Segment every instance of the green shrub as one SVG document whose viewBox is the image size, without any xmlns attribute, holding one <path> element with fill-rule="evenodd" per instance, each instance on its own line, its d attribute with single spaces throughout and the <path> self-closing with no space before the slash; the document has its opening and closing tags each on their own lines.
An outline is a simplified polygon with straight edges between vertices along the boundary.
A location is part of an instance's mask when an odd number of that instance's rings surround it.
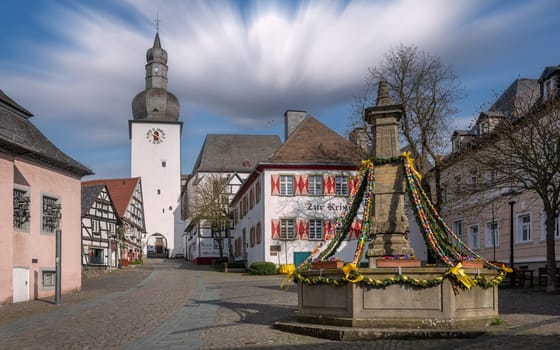
<svg viewBox="0 0 560 350">
<path fill-rule="evenodd" d="M 270 262 L 255 262 L 250 265 L 249 270 L 250 273 L 256 275 L 274 275 L 279 273 L 275 264 Z"/>
</svg>

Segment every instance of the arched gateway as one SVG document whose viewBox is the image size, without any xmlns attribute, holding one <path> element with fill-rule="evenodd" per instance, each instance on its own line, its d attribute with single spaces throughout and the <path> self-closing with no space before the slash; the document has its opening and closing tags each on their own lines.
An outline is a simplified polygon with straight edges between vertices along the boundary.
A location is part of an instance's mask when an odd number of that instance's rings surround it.
<svg viewBox="0 0 560 350">
<path fill-rule="evenodd" d="M 147 257 L 150 258 L 163 258 L 168 257 L 168 244 L 167 239 L 164 234 L 158 233 L 154 233 L 147 237 L 146 241 Z"/>
</svg>

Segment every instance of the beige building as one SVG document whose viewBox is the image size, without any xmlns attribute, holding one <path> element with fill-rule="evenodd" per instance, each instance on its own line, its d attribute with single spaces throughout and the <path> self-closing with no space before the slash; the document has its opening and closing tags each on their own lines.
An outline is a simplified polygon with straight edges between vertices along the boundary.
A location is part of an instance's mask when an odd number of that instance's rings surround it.
<svg viewBox="0 0 560 350">
<path fill-rule="evenodd" d="M 558 91 L 560 79 L 560 66 L 547 67 L 539 79 L 516 79 L 489 110 L 481 113 L 471 130 L 456 130 L 451 139 L 454 150 L 446 158 L 443 164 L 441 179 L 443 204 L 441 214 L 446 223 L 473 249 L 489 260 L 500 261 L 509 264 L 513 260 L 515 268 L 527 268 L 535 270 L 546 265 L 546 244 L 545 215 L 542 202 L 536 194 L 528 191 L 512 191 L 508 188 L 496 186 L 497 172 L 483 169 L 471 158 L 472 153 L 461 151 L 466 147 L 470 147 L 477 144 L 483 136 L 493 132 L 494 128 L 505 118 L 518 118 L 515 112 L 517 105 L 532 105 L 535 101 L 549 98 L 554 91 Z M 560 230 L 557 216 L 555 233 L 557 261 L 560 260 Z"/>
</svg>

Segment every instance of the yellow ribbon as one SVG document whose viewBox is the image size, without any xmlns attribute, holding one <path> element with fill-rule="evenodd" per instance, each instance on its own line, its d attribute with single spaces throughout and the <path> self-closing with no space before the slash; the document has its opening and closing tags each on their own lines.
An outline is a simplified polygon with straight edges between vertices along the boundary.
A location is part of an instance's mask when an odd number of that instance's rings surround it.
<svg viewBox="0 0 560 350">
<path fill-rule="evenodd" d="M 468 289 L 472 288 L 475 284 L 473 280 L 467 275 L 463 269 L 462 263 L 460 262 L 444 274 L 447 275 L 452 275 Z"/>
<path fill-rule="evenodd" d="M 413 159 L 410 151 L 407 151 L 402 154 L 411 170 L 419 180 L 422 180 L 422 175 L 415 169 L 414 164 L 414 157 Z"/>
<path fill-rule="evenodd" d="M 355 278 L 351 279 L 349 278 L 350 274 L 356 272 L 357 268 L 356 264 L 352 263 L 348 263 L 342 268 L 342 272 L 345 274 L 344 279 L 352 283 L 356 283 L 361 281 L 365 278 L 364 277 L 363 275 L 357 275 Z"/>
<path fill-rule="evenodd" d="M 294 276 L 295 271 L 290 271 L 287 276 L 282 282 L 280 285 L 280 288 L 286 290 L 284 291 L 288 291 L 290 286 L 293 279 L 293 274 Z"/>
</svg>

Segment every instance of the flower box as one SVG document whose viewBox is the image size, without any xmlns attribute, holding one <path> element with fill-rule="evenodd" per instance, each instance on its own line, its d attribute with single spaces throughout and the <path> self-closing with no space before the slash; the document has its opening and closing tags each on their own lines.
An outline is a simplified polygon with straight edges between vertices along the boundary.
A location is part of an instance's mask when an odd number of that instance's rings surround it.
<svg viewBox="0 0 560 350">
<path fill-rule="evenodd" d="M 321 261 L 317 262 L 312 262 L 312 269 L 318 270 L 323 269 L 341 269 L 344 265 L 344 261 Z"/>
<path fill-rule="evenodd" d="M 464 268 L 483 268 L 483 261 L 481 260 L 465 260 L 461 262 Z"/>
<path fill-rule="evenodd" d="M 419 259 L 376 259 L 376 267 L 380 268 L 383 267 L 421 267 L 421 260 Z"/>
</svg>

